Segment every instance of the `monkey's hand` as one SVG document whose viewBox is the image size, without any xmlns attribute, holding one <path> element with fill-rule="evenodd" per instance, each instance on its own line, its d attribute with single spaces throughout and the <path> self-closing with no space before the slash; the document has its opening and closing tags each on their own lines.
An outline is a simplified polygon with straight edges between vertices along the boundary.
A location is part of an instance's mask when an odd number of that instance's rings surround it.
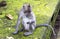
<svg viewBox="0 0 60 39">
<path fill-rule="evenodd" d="M 36 22 L 34 21 L 30 22 L 32 23 L 28 22 L 26 23 L 28 24 L 32 24 Z"/>
<path fill-rule="evenodd" d="M 16 31 L 11 34 L 15 34 L 14 35 L 19 33 L 19 31 Z"/>
</svg>

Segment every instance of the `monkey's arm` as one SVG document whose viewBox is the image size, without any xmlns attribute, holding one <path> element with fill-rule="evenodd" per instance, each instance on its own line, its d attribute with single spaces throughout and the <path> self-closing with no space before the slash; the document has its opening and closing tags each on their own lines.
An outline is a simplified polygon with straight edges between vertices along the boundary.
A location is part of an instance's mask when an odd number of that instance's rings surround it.
<svg viewBox="0 0 60 39">
<path fill-rule="evenodd" d="M 19 14 L 18 19 L 16 25 L 16 30 L 17 30 L 20 23 L 20 19 L 21 17 Z"/>
<path fill-rule="evenodd" d="M 22 14 L 21 13 L 23 12 L 20 12 L 18 16 L 18 19 L 16 25 L 16 29 L 14 33 L 13 31 L 13 34 L 17 34 L 18 32 L 19 25 L 20 23 L 20 19 L 22 18 Z"/>
<path fill-rule="evenodd" d="M 21 17 L 22 19 L 23 14 L 24 13 L 20 10 L 18 17 L 18 19 L 16 25 L 16 31 L 18 31 L 18 29 L 20 22 Z"/>
<path fill-rule="evenodd" d="M 33 17 L 32 21 L 36 21 L 36 18 L 34 13 L 32 12 L 31 11 L 32 15 L 32 19 Z"/>
</svg>

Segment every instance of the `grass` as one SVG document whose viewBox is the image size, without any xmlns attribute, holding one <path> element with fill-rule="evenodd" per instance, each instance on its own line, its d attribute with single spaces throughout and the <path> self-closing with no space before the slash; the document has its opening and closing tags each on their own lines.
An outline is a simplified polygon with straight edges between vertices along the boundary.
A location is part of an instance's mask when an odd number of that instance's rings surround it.
<svg viewBox="0 0 60 39">
<path fill-rule="evenodd" d="M 58 3 L 58 0 L 34 0 L 32 1 L 32 0 L 6 0 L 7 3 L 7 6 L 4 7 L 0 7 L 0 13 L 1 15 L 0 15 L 0 39 L 7 39 L 7 35 L 8 37 L 13 37 L 14 39 L 42 39 L 45 32 L 46 27 L 40 27 L 40 28 L 38 28 L 34 31 L 34 33 L 31 35 L 26 37 L 25 36 L 23 36 L 23 32 L 20 32 L 19 34 L 15 35 L 12 34 L 12 32 L 14 32 L 15 31 L 15 28 L 14 28 L 16 24 L 16 22 L 18 17 L 19 10 L 21 9 L 22 6 L 23 6 L 23 4 L 26 2 L 30 3 L 32 7 L 32 9 L 35 15 L 36 15 L 36 21 L 37 21 L 37 24 L 44 24 L 44 23 L 48 23 L 50 18 L 50 19 L 56 7 L 57 3 Z M 11 14 L 13 16 L 13 20 L 10 20 L 5 17 L 6 14 Z M 49 35 L 47 35 L 47 38 L 46 39 L 49 39 L 50 38 Z M 51 32 L 47 30 L 48 33 L 47 34 L 49 34 Z M 2 0 L 0 0 L 1 2 Z M 54 7 L 53 6 L 54 6 Z M 2 14 L 1 13 L 2 13 Z"/>
</svg>

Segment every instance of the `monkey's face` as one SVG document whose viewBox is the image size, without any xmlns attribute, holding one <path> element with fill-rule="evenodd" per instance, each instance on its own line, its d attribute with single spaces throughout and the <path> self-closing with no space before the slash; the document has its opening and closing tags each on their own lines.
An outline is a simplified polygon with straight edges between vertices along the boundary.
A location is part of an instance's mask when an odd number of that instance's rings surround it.
<svg viewBox="0 0 60 39">
<path fill-rule="evenodd" d="M 30 13 L 31 12 L 31 8 L 30 4 L 27 3 L 23 5 L 24 13 Z"/>
</svg>

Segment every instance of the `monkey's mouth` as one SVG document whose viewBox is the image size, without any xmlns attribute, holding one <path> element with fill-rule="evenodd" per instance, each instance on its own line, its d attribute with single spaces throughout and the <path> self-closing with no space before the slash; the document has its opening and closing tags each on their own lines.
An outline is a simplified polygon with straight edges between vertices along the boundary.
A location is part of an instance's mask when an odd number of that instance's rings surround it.
<svg viewBox="0 0 60 39">
<path fill-rule="evenodd" d="M 25 13 L 30 13 L 32 11 L 28 10 L 26 11 L 23 12 Z"/>
</svg>

